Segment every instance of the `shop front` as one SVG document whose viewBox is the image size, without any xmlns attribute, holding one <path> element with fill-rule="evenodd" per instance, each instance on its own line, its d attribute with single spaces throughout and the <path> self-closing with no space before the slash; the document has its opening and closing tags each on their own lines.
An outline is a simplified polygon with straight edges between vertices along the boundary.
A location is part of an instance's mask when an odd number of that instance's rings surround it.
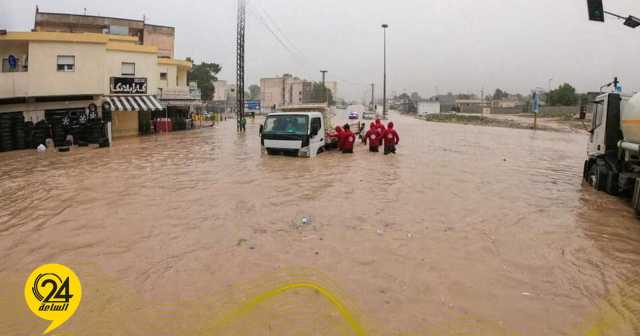
<svg viewBox="0 0 640 336">
<path fill-rule="evenodd" d="M 152 131 L 151 121 L 154 114 L 163 110 L 163 107 L 154 95 L 147 94 L 147 78 L 118 77 L 111 77 L 110 94 L 104 97 L 104 101 L 109 104 L 112 112 L 110 127 L 113 138 L 150 134 Z"/>
</svg>

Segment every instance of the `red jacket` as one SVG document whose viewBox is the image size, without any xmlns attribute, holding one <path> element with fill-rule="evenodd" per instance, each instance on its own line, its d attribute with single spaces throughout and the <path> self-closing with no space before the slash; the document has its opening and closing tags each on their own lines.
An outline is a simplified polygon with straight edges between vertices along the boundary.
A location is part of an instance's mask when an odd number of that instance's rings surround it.
<svg viewBox="0 0 640 336">
<path fill-rule="evenodd" d="M 343 150 L 353 150 L 354 144 L 356 140 L 356 137 L 354 133 L 353 133 L 349 130 L 345 130 L 342 134 L 339 147 Z"/>
<path fill-rule="evenodd" d="M 337 141 L 338 149 L 341 149 L 342 142 L 343 140 L 343 136 L 344 132 L 342 128 L 338 126 L 335 130 L 335 138 L 337 138 Z"/>
<path fill-rule="evenodd" d="M 399 143 L 399 136 L 394 127 L 393 123 L 389 123 L 388 127 L 385 131 L 383 136 L 384 140 L 384 144 L 385 146 L 396 145 Z"/>
<path fill-rule="evenodd" d="M 367 142 L 369 142 L 369 146 L 371 149 L 375 149 L 379 147 L 381 143 L 382 139 L 382 136 L 379 130 L 374 126 L 370 128 L 369 129 L 365 135 L 364 139 L 364 143 L 367 144 Z"/>
</svg>

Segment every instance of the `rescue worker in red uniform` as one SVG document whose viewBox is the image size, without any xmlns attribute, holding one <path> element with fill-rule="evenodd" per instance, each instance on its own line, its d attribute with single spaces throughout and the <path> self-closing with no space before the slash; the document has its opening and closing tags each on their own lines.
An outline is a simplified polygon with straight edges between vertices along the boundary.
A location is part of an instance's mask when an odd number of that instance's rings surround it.
<svg viewBox="0 0 640 336">
<path fill-rule="evenodd" d="M 389 122 L 388 127 L 383 134 L 384 142 L 384 154 L 387 155 L 391 153 L 396 154 L 396 145 L 398 145 L 400 139 L 398 134 L 394 128 L 393 122 Z"/>
<path fill-rule="evenodd" d="M 340 146 L 342 153 L 347 154 L 352 154 L 353 152 L 354 144 L 356 140 L 356 138 L 355 134 L 351 132 L 350 127 L 347 123 L 344 127 L 344 130 L 342 134 L 342 138 Z"/>
<path fill-rule="evenodd" d="M 375 128 L 379 129 L 380 131 L 383 127 L 384 129 L 384 125 L 382 124 L 380 119 L 378 117 L 375 121 Z"/>
<path fill-rule="evenodd" d="M 364 144 L 370 143 L 369 144 L 369 148 L 370 152 L 379 152 L 379 148 L 382 138 L 382 136 L 379 130 L 376 126 L 375 123 L 372 122 L 369 129 L 365 135 L 364 140 Z"/>
<path fill-rule="evenodd" d="M 336 126 L 335 129 L 335 136 L 337 140 L 337 145 L 336 145 L 338 150 L 341 150 L 341 147 L 343 135 L 344 131 L 343 130 L 340 126 Z"/>
</svg>

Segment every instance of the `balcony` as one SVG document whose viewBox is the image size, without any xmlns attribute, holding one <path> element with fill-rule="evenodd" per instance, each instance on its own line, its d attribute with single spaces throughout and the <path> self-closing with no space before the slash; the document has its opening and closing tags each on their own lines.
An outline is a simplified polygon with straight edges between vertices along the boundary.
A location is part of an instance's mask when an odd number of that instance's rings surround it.
<svg viewBox="0 0 640 336">
<path fill-rule="evenodd" d="M 0 99 L 19 97 L 24 97 L 28 96 L 29 81 L 28 72 L 0 72 Z"/>
</svg>

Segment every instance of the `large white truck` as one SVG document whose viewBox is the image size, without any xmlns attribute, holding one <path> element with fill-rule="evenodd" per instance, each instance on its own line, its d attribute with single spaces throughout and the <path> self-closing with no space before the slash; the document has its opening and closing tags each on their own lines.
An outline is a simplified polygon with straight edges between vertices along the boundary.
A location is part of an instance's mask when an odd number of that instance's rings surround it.
<svg viewBox="0 0 640 336">
<path fill-rule="evenodd" d="M 605 93 L 598 96 L 592 104 L 592 122 L 588 147 L 587 151 L 588 157 L 584 164 L 583 174 L 585 181 L 592 185 L 595 189 L 614 195 L 632 196 L 632 205 L 638 215 L 640 215 L 640 94 L 629 95 L 614 93 Z"/>
<path fill-rule="evenodd" d="M 268 114 L 263 125 L 260 126 L 260 134 L 263 151 L 271 155 L 282 155 L 306 157 L 315 157 L 325 149 L 327 139 L 328 119 L 329 121 L 327 105 L 300 105 L 283 108 L 278 112 Z"/>
</svg>

